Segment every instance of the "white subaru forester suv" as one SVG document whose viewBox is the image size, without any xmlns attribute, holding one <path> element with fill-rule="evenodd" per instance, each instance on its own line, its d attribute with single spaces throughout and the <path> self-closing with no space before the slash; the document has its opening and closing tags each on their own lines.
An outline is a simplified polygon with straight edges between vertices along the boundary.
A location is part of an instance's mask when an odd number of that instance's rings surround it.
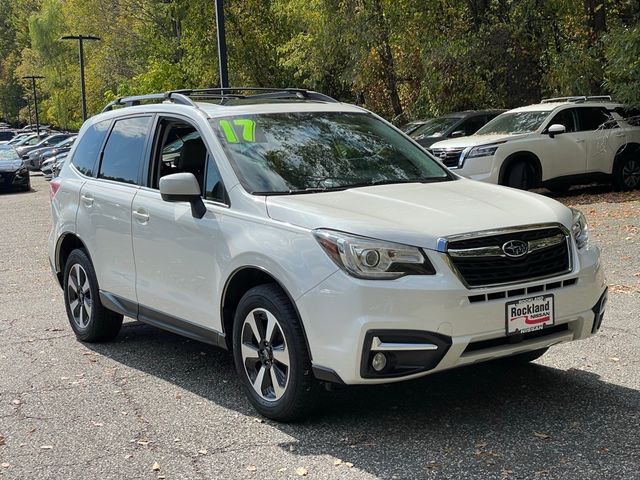
<svg viewBox="0 0 640 480">
<path fill-rule="evenodd" d="M 117 335 L 125 316 L 233 351 L 236 368 L 249 400 L 262 415 L 284 421 L 301 417 L 314 405 L 321 384 L 371 384 L 399 381 L 465 365 L 509 356 L 515 361 L 532 361 L 554 344 L 590 337 L 600 329 L 608 291 L 597 247 L 590 243 L 584 215 L 543 196 L 465 179 L 449 172 L 400 131 L 370 112 L 306 90 L 231 90 L 184 91 L 120 99 L 86 122 L 58 178 L 51 181 L 53 227 L 50 237 L 50 264 L 63 289 L 69 321 L 79 340 L 86 342 L 108 341 Z"/>
<path fill-rule="evenodd" d="M 558 192 L 565 191 L 572 185 L 596 182 L 611 183 L 617 190 L 629 190 L 640 187 L 640 116 L 618 103 L 612 102 L 609 96 L 594 97 L 568 97 L 548 99 L 539 104 L 513 109 L 495 118 L 471 136 L 442 141 L 431 145 L 430 152 L 457 173 L 471 179 L 523 189 L 544 186 Z"/>
</svg>

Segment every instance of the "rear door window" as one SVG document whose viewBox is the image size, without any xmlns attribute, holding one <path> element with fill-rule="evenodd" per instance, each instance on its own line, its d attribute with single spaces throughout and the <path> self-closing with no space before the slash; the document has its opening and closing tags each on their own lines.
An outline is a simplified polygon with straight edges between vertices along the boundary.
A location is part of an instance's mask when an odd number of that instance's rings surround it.
<svg viewBox="0 0 640 480">
<path fill-rule="evenodd" d="M 487 123 L 486 116 L 476 116 L 466 120 L 460 125 L 455 128 L 455 131 L 463 130 L 467 136 L 472 135 L 478 131 L 483 125 Z"/>
<path fill-rule="evenodd" d="M 605 108 L 595 107 L 585 107 L 577 109 L 578 114 L 579 126 L 579 131 L 591 131 L 599 129 L 609 129 L 618 127 L 617 123 L 613 120 L 611 116 Z"/>
<path fill-rule="evenodd" d="M 119 182 L 134 184 L 139 184 L 141 168 L 152 117 L 145 116 L 122 119 L 115 122 L 104 149 L 98 177 Z"/>
<path fill-rule="evenodd" d="M 111 122 L 110 120 L 105 120 L 94 124 L 88 128 L 80 138 L 71 161 L 75 168 L 83 174 L 91 177 L 95 176 L 95 168 L 97 157 Z"/>
</svg>

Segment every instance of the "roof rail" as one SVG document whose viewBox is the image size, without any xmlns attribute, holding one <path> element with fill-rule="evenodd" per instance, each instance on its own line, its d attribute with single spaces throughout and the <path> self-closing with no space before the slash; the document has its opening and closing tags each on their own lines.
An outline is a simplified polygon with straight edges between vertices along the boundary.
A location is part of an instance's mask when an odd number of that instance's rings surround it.
<svg viewBox="0 0 640 480">
<path fill-rule="evenodd" d="M 237 87 L 227 87 L 225 88 L 190 89 L 175 90 L 166 92 L 135 96 L 121 97 L 107 104 L 101 112 L 108 112 L 119 106 L 126 107 L 139 105 L 143 102 L 168 102 L 196 107 L 194 100 L 217 99 L 222 103 L 226 100 L 233 99 L 296 99 L 337 103 L 335 99 L 321 93 L 304 89 L 294 88 Z M 258 92 L 248 95 L 244 92 Z"/>
<path fill-rule="evenodd" d="M 288 87 L 284 88 L 250 87 L 226 87 L 224 88 L 190 89 L 177 90 L 167 93 L 180 94 L 188 97 L 200 99 L 213 98 L 222 100 L 229 99 L 280 99 L 295 98 L 305 100 L 319 101 L 333 103 L 338 102 L 334 98 L 318 92 L 299 88 L 292 88 Z M 247 94 L 247 92 L 257 92 L 253 94 Z"/>
<path fill-rule="evenodd" d="M 567 102 L 571 102 L 580 103 L 588 101 L 602 101 L 600 102 L 612 101 L 612 97 L 609 95 L 600 95 L 598 96 L 577 96 L 559 97 L 542 99 L 540 103 L 550 103 Z"/>
<path fill-rule="evenodd" d="M 155 101 L 159 103 L 167 101 L 174 103 L 196 107 L 196 104 L 186 96 L 177 92 L 167 92 L 165 93 L 159 93 L 135 96 L 121 97 L 113 101 L 106 105 L 102 112 L 107 112 L 113 110 L 113 108 L 117 106 L 128 107 L 139 105 L 145 101 Z"/>
</svg>

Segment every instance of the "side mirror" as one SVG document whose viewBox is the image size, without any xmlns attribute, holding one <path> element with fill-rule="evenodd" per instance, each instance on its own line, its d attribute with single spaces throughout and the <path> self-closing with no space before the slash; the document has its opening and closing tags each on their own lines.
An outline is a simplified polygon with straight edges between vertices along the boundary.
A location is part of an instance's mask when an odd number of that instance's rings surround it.
<svg viewBox="0 0 640 480">
<path fill-rule="evenodd" d="M 552 124 L 548 129 L 548 133 L 550 138 L 554 138 L 556 134 L 557 135 L 562 134 L 566 132 L 566 128 L 564 125 L 560 124 Z"/>
<path fill-rule="evenodd" d="M 162 199 L 169 202 L 177 202 L 186 201 L 190 203 L 192 214 L 194 218 L 202 218 L 206 212 L 206 208 L 201 197 L 201 190 L 198 182 L 195 176 L 191 173 L 179 173 L 171 174 L 160 178 L 159 186 Z"/>
<path fill-rule="evenodd" d="M 451 133 L 450 137 L 453 138 L 461 137 L 466 136 L 466 132 L 462 130 L 458 130 Z"/>
</svg>

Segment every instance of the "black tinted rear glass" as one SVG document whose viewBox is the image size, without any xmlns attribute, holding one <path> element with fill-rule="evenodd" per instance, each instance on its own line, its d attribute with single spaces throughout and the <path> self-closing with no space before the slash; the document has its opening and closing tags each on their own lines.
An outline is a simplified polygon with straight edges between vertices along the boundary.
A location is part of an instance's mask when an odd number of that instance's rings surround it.
<svg viewBox="0 0 640 480">
<path fill-rule="evenodd" d="M 80 138 L 76 149 L 72 159 L 72 164 L 83 174 L 89 176 L 95 176 L 95 166 L 100 147 L 101 147 L 110 124 L 109 119 L 95 124 L 87 128 Z"/>
<path fill-rule="evenodd" d="M 579 129 L 581 131 L 591 131 L 603 128 L 614 128 L 618 126 L 606 109 L 597 107 L 584 107 L 576 109 L 578 113 Z"/>
<path fill-rule="evenodd" d="M 145 146 L 152 117 L 135 117 L 116 121 L 105 146 L 98 177 L 126 183 L 138 184 L 139 176 Z"/>
</svg>

